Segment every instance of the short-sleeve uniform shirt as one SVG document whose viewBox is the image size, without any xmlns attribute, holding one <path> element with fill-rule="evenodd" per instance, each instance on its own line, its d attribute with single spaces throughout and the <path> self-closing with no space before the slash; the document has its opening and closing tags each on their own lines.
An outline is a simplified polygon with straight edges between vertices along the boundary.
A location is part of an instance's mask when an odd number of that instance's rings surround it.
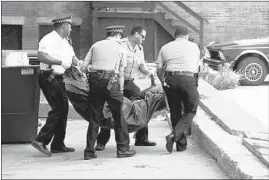
<svg viewBox="0 0 269 180">
<path fill-rule="evenodd" d="M 59 60 L 64 61 L 71 63 L 72 63 L 72 59 L 75 54 L 72 46 L 68 43 L 67 39 L 61 37 L 56 31 L 52 31 L 46 35 L 40 40 L 39 45 L 38 51 L 45 53 L 54 58 Z M 65 71 L 65 69 L 60 65 L 52 65 L 51 68 L 55 73 L 59 74 L 63 74 Z M 43 70 L 48 70 L 50 66 L 41 62 L 40 65 L 40 69 Z"/>
<path fill-rule="evenodd" d="M 85 61 L 92 65 L 92 69 L 97 70 L 103 70 L 107 71 L 118 70 L 119 66 L 119 65 L 126 66 L 126 52 L 119 42 L 115 39 L 111 38 L 106 38 L 108 39 L 102 40 L 97 42 L 92 45 L 84 60 Z"/>
<path fill-rule="evenodd" d="M 125 49 L 127 53 L 126 66 L 124 69 L 124 78 L 125 80 L 134 79 L 136 75 L 139 71 L 140 66 L 143 64 L 145 64 L 144 53 L 143 46 L 139 45 L 135 45 L 134 49 L 128 39 L 129 38 L 125 38 L 121 40 L 121 44 L 124 49 Z"/>
<path fill-rule="evenodd" d="M 165 71 L 187 71 L 195 73 L 199 70 L 198 69 L 200 62 L 200 51 L 198 45 L 194 43 L 184 39 L 177 39 L 173 41 L 168 43 L 162 47 L 159 53 L 157 61 L 158 67 L 162 67 L 165 62 L 167 66 Z"/>
</svg>

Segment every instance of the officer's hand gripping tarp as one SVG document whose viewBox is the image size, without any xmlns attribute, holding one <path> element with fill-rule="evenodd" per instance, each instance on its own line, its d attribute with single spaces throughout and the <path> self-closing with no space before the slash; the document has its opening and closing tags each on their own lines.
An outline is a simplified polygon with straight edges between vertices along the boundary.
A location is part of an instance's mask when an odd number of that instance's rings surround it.
<svg viewBox="0 0 269 180">
<path fill-rule="evenodd" d="M 154 112 L 159 111 L 165 108 L 165 103 L 163 95 L 161 94 L 151 92 L 152 88 L 151 87 L 141 92 L 141 100 L 136 100 L 132 102 L 128 99 L 124 97 L 123 109 L 123 113 L 127 123 L 129 132 L 134 132 L 142 128 L 147 125 L 152 116 Z M 90 111 L 88 103 L 88 95 L 89 87 L 87 82 L 81 74 L 75 67 L 70 67 L 72 68 L 66 70 L 65 75 L 65 84 L 67 92 L 69 99 L 72 104 L 74 108 L 85 120 L 89 121 L 91 117 Z M 111 112 L 107 104 L 106 103 L 103 109 L 103 113 L 104 117 L 100 122 L 100 127 L 106 128 L 113 129 L 114 123 Z"/>
</svg>

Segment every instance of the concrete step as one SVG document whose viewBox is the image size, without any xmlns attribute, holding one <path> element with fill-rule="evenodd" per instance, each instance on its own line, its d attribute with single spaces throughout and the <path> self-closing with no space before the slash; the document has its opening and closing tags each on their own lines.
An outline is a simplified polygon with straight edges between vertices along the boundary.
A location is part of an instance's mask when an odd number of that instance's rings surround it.
<svg viewBox="0 0 269 180">
<path fill-rule="evenodd" d="M 243 145 L 241 137 L 235 136 L 228 133 L 224 130 L 204 111 L 199 107 L 197 113 L 196 117 L 193 122 L 192 133 L 200 147 L 213 157 L 217 162 L 218 165 L 227 176 L 232 179 L 269 179 L 269 172 L 267 167 L 261 161 L 261 160 L 254 155 Z"/>
</svg>

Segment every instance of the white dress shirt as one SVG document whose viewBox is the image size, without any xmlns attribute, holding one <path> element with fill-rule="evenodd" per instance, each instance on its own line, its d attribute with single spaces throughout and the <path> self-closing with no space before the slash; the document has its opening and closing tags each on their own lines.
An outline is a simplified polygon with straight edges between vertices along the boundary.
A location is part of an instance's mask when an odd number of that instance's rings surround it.
<svg viewBox="0 0 269 180">
<path fill-rule="evenodd" d="M 72 46 L 68 43 L 67 39 L 64 38 L 64 40 L 54 29 L 53 31 L 44 36 L 40 41 L 38 51 L 43 52 L 56 59 L 67 62 L 72 63 L 72 59 L 75 54 Z M 63 74 L 65 71 L 65 69 L 60 65 L 52 65 L 51 68 L 55 73 L 59 74 Z M 41 62 L 40 65 L 40 69 L 43 70 L 48 70 L 50 66 Z"/>
</svg>

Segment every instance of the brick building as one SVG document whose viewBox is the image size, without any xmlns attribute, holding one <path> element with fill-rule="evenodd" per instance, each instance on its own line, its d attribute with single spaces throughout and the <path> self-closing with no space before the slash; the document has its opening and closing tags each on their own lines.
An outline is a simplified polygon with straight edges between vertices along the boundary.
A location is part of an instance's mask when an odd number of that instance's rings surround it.
<svg viewBox="0 0 269 180">
<path fill-rule="evenodd" d="M 93 33 L 92 2 L 88 1 L 80 1 L 36 2 L 32 1 L 20 2 L 1 2 L 2 6 L 2 29 L 1 36 L 2 50 L 12 49 L 21 50 L 30 50 L 37 49 L 38 41 L 48 32 L 52 29 L 51 20 L 58 17 L 72 15 L 75 21 L 75 26 L 72 32 L 72 37 L 75 51 L 78 57 L 83 59 L 92 43 L 96 40 L 100 39 L 103 32 L 102 28 L 98 33 Z M 269 36 L 269 2 L 183 2 L 190 8 L 204 18 L 208 20 L 204 25 L 204 38 L 203 45 L 211 41 L 228 41 L 238 39 L 253 38 Z M 135 22 L 139 22 L 148 26 L 148 41 L 145 47 L 147 61 L 154 61 L 160 47 L 167 42 L 173 39 L 173 36 L 165 31 L 166 30 L 153 20 L 145 19 L 141 15 L 141 19 L 130 23 L 126 26 L 130 26 Z M 128 23 L 130 19 L 115 18 L 112 20 L 103 18 L 101 27 L 112 24 L 124 23 Z M 191 16 L 184 14 L 183 10 L 176 9 L 172 2 L 162 2 L 167 4 L 173 11 L 177 13 L 189 22 L 194 20 Z M 152 24 L 156 26 L 158 32 L 156 36 L 153 36 L 155 30 L 151 28 Z M 152 45 L 154 38 L 158 38 L 158 42 L 156 46 Z M 197 41 L 197 34 L 192 34 Z"/>
<path fill-rule="evenodd" d="M 75 21 L 76 25 L 73 29 L 71 36 L 76 38 L 72 38 L 75 50 L 77 55 L 83 58 L 87 52 L 92 42 L 91 37 L 91 17 L 89 12 L 91 8 L 90 7 L 90 2 L 75 2 L 67 1 L 55 2 L 51 1 L 47 2 L 37 2 L 32 1 L 22 2 L 19 1 L 15 2 L 1 2 L 2 8 L 2 49 L 19 49 L 28 50 L 37 49 L 38 43 L 41 38 L 48 32 L 52 29 L 51 20 L 55 18 L 67 16 L 72 15 Z M 12 40 L 15 37 L 9 34 L 12 32 L 16 35 L 16 41 Z M 7 25 L 13 25 L 11 27 Z M 11 28 L 14 31 L 10 31 Z"/>
<path fill-rule="evenodd" d="M 246 2 L 242 1 L 236 2 L 223 2 L 183 2 L 187 5 L 200 15 L 205 18 L 210 22 L 205 25 L 204 33 L 205 31 L 205 42 L 216 41 L 220 41 L 225 42 L 233 40 L 237 40 L 250 38 L 267 37 L 269 36 L 269 1 L 265 2 L 261 2 L 257 1 L 253 2 Z"/>
</svg>

